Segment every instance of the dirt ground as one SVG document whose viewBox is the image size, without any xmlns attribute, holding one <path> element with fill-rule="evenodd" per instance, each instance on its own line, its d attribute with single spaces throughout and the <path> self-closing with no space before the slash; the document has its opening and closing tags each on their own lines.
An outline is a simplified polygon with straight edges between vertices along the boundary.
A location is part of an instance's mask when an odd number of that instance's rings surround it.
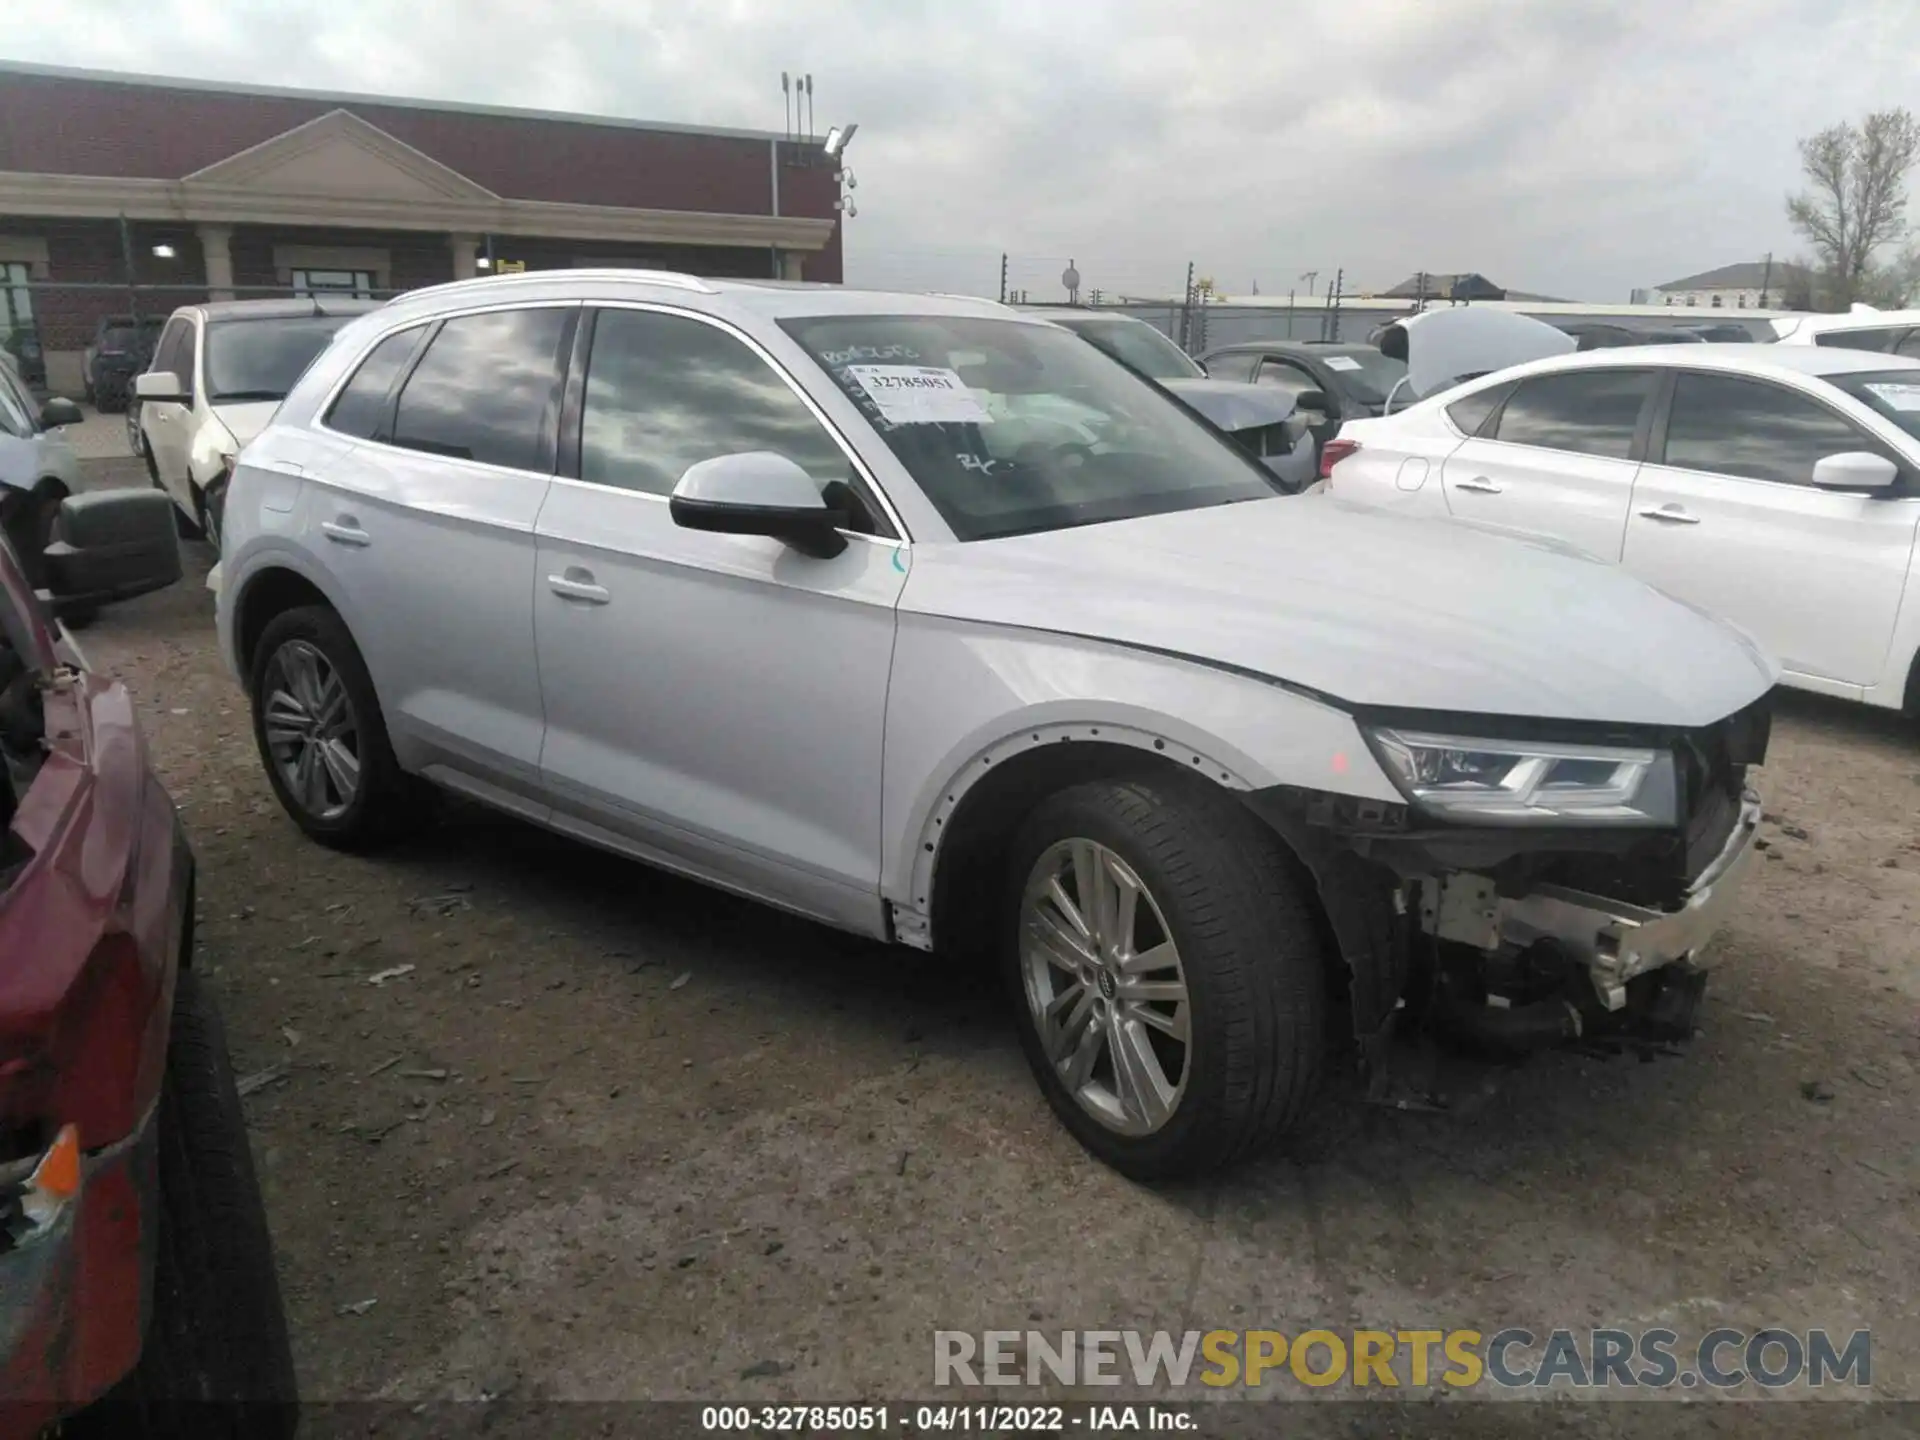
<svg viewBox="0 0 1920 1440">
<path fill-rule="evenodd" d="M 1920 1122 L 1919 729 L 1863 709 L 1788 697 L 1764 773 L 1770 847 L 1742 910 L 1722 937 L 1699 1037 L 1686 1057 L 1649 1063 L 1552 1054 L 1515 1073 L 1476 1111 L 1448 1116 L 1384 1111 L 1335 1088 L 1284 1153 L 1207 1186 L 1146 1190 L 1089 1161 L 1044 1110 L 994 993 L 937 960 L 844 937 L 499 819 L 464 811 L 405 850 L 365 860 L 308 843 L 280 813 L 259 770 L 242 697 L 217 660 L 201 546 L 187 584 L 111 611 L 81 638 L 95 665 L 123 675 L 201 859 L 199 955 L 226 1012 L 253 1128 L 307 1398 L 821 1399 L 929 1396 L 934 1329 L 1570 1327 L 1872 1327 L 1874 1392 L 1920 1399 Z M 127 478 L 127 462 L 94 462 L 102 480 Z"/>
</svg>

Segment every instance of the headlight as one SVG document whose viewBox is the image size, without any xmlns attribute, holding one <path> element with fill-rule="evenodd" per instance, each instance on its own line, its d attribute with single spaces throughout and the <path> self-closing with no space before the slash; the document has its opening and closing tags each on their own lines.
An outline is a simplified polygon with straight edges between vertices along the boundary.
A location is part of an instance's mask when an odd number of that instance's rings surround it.
<svg viewBox="0 0 1920 1440">
<path fill-rule="evenodd" d="M 1669 826 L 1677 823 L 1678 807 L 1673 755 L 1661 749 L 1494 740 L 1375 728 L 1368 736 L 1384 767 L 1410 799 L 1429 812 L 1449 818 L 1500 824 L 1541 824 L 1564 823 L 1636 826 Z"/>
</svg>

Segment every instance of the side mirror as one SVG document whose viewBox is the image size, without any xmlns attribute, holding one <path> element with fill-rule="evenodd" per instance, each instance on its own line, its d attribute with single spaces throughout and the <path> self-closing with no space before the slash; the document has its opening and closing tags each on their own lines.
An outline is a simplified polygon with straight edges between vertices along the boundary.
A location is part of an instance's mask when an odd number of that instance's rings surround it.
<svg viewBox="0 0 1920 1440">
<path fill-rule="evenodd" d="M 1884 489 L 1895 484 L 1898 472 L 1894 462 L 1880 455 L 1867 452 L 1844 452 L 1825 456 L 1817 461 L 1812 471 L 1812 483 L 1823 488 L 1846 489 Z"/>
<path fill-rule="evenodd" d="M 136 396 L 142 400 L 168 401 L 183 402 L 186 396 L 177 376 L 170 371 L 152 371 L 135 376 L 134 388 Z"/>
<path fill-rule="evenodd" d="M 719 533 L 765 535 L 780 539 L 802 553 L 817 558 L 831 558 L 846 549 L 846 538 L 838 531 L 848 518 L 825 503 L 818 484 L 792 459 L 768 450 L 723 455 L 688 467 L 670 496 L 670 514 L 675 523 L 685 528 Z"/>
<path fill-rule="evenodd" d="M 71 496 L 62 502 L 53 540 L 44 551 L 45 587 L 57 616 L 81 613 L 163 588 L 180 579 L 182 568 L 171 497 L 156 489 L 114 489 Z"/>
<path fill-rule="evenodd" d="M 43 406 L 39 420 L 42 430 L 49 430 L 82 423 L 84 419 L 82 411 L 72 400 L 62 397 L 50 397 Z"/>
<path fill-rule="evenodd" d="M 1328 395 L 1322 390 L 1307 390 L 1298 393 L 1295 397 L 1296 409 L 1319 412 L 1324 416 L 1332 413 L 1332 404 Z"/>
</svg>

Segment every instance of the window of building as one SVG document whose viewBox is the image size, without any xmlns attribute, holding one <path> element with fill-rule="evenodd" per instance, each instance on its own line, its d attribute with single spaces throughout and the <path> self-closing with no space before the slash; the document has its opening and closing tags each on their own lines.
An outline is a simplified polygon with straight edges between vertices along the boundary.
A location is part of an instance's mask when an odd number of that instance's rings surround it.
<svg viewBox="0 0 1920 1440">
<path fill-rule="evenodd" d="M 401 390 L 393 426 L 392 443 L 407 448 L 514 469 L 551 473 L 560 374 L 560 344 L 576 311 L 570 306 L 498 311 L 452 318 L 444 323 Z"/>
<path fill-rule="evenodd" d="M 669 495 L 689 466 L 704 460 L 748 451 L 772 451 L 790 458 L 823 487 L 853 479 L 848 457 L 794 392 L 772 368 L 738 339 L 711 325 L 681 317 L 648 312 L 607 309 L 598 313 L 589 358 L 582 415 L 580 479 L 658 495 Z"/>
<path fill-rule="evenodd" d="M 1685 303 L 1688 307 L 1696 307 L 1698 302 L 1698 296 L 1689 294 L 1686 298 Z"/>
<path fill-rule="evenodd" d="M 1677 377 L 1665 441 L 1664 464 L 1672 467 L 1786 484 L 1809 485 L 1815 463 L 1825 456 L 1850 451 L 1883 452 L 1883 448 L 1852 424 L 1804 394 L 1776 385 L 1730 376 L 1684 373 Z"/>
<path fill-rule="evenodd" d="M 1710 298 L 1710 304 L 1711 308 L 1722 308 L 1723 304 L 1723 296 L 1715 292 Z"/>
<path fill-rule="evenodd" d="M 1655 390 L 1655 377 L 1652 371 L 1598 369 L 1542 376 L 1520 383 L 1499 416 L 1494 436 L 1500 441 L 1608 458 L 1628 459 L 1642 409 Z"/>
<path fill-rule="evenodd" d="M 425 330 L 425 326 L 416 326 L 387 337 L 376 346 L 338 395 L 326 415 L 326 423 L 336 431 L 361 438 L 384 438 L 388 399 L 394 382 L 406 365 Z"/>
<path fill-rule="evenodd" d="M 1744 293 L 1737 297 L 1737 308 L 1748 308 L 1748 298 Z"/>
<path fill-rule="evenodd" d="M 294 269 L 291 273 L 292 284 L 296 295 L 325 294 L 372 298 L 374 286 L 374 273 L 366 270 Z"/>
</svg>

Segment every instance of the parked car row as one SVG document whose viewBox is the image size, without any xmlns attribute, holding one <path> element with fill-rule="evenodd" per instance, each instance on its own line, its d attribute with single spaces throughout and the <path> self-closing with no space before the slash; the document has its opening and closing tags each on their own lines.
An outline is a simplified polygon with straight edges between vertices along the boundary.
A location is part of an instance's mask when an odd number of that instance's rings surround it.
<svg viewBox="0 0 1920 1440">
<path fill-rule="evenodd" d="M 222 653 L 249 695 L 260 759 L 284 810 L 319 842 L 362 849 L 420 823 L 440 790 L 835 926 L 923 951 L 992 956 L 1004 974 L 1037 1083 L 1063 1122 L 1095 1155 L 1135 1176 L 1195 1174 L 1258 1150 L 1300 1116 L 1336 1037 L 1382 1087 L 1396 1029 L 1424 1023 L 1508 1052 L 1575 1039 L 1631 1044 L 1685 1038 L 1705 982 L 1705 942 L 1736 899 L 1755 848 L 1774 665 L 1746 635 L 1588 555 L 1285 492 L 1267 459 L 1196 414 L 1162 345 L 979 301 L 579 269 L 462 282 L 407 294 L 340 327 L 232 467 L 216 607 Z M 1327 414 L 1369 405 L 1370 356 L 1262 351 L 1232 386 L 1293 400 L 1311 392 L 1259 382 L 1270 357 L 1322 378 Z"/>
</svg>

